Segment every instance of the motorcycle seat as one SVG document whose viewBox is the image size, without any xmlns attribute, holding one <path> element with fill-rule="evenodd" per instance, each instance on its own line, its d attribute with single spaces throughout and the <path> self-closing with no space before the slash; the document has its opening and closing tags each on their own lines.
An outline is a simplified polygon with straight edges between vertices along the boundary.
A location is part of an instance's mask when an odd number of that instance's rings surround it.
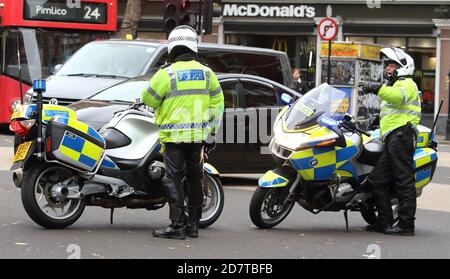
<svg viewBox="0 0 450 279">
<path fill-rule="evenodd" d="M 363 145 L 362 151 L 356 159 L 359 163 L 371 166 L 375 166 L 378 160 L 381 156 L 383 151 L 383 143 L 381 139 L 379 138 L 375 138 L 371 139 Z"/>
</svg>

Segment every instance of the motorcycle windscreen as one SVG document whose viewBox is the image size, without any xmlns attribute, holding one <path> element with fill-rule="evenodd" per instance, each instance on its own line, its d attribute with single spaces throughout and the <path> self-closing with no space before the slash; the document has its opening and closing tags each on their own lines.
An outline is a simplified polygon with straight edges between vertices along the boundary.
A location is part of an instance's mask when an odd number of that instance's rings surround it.
<svg viewBox="0 0 450 279">
<path fill-rule="evenodd" d="M 310 91 L 292 105 L 284 115 L 284 129 L 288 131 L 294 131 L 308 128 L 317 124 L 320 118 L 325 117 L 337 120 L 342 119 L 348 109 L 348 98 L 345 92 L 344 92 L 325 83 Z"/>
</svg>

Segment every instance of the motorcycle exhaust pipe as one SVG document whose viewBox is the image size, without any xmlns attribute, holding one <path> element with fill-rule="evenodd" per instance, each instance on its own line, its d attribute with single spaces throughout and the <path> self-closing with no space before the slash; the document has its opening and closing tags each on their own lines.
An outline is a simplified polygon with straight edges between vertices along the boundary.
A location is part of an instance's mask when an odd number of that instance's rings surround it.
<svg viewBox="0 0 450 279">
<path fill-rule="evenodd" d="M 19 170 L 15 170 L 13 173 L 13 182 L 16 187 L 21 188 L 21 184 L 23 179 L 23 172 L 20 168 Z"/>
</svg>

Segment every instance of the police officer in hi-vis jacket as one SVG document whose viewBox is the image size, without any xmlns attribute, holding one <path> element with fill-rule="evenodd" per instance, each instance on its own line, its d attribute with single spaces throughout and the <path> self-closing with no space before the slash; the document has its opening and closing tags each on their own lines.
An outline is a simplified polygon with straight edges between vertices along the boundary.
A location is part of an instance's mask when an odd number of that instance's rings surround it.
<svg viewBox="0 0 450 279">
<path fill-rule="evenodd" d="M 163 180 L 167 193 L 170 210 L 169 216 L 171 223 L 168 227 L 152 231 L 155 237 L 185 239 L 186 235 L 190 237 L 198 237 L 198 226 L 202 211 L 203 195 L 202 184 L 204 148 L 212 148 L 215 143 L 214 136 L 220 125 L 224 107 L 224 99 L 222 90 L 214 72 L 209 68 L 196 61 L 198 52 L 197 46 L 198 42 L 197 35 L 193 28 L 184 25 L 176 28 L 168 35 L 168 48 L 170 64 L 163 66 L 151 79 L 148 87 L 142 94 L 142 99 L 145 104 L 155 109 L 156 124 L 160 127 L 160 141 L 164 146 L 164 161 L 166 168 L 166 173 Z M 182 180 L 186 176 L 188 180 L 187 194 L 184 192 Z M 188 199 L 187 209 L 188 217 L 185 216 L 185 194 Z"/>
</svg>

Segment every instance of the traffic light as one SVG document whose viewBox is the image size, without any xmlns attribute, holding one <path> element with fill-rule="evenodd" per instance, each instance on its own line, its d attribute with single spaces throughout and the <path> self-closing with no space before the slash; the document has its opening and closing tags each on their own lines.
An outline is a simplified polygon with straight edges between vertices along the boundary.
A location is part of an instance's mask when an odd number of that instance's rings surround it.
<svg viewBox="0 0 450 279">
<path fill-rule="evenodd" d="M 217 17 L 221 16 L 222 10 L 222 6 L 221 8 L 222 1 L 220 0 L 205 0 L 204 2 L 203 15 L 203 24 L 204 34 L 212 34 L 213 17 Z"/>
<path fill-rule="evenodd" d="M 195 13 L 190 1 L 188 0 L 164 0 L 164 28 L 167 34 L 168 34 L 175 28 L 180 25 L 189 25 L 195 29 L 197 25 L 197 14 Z"/>
<path fill-rule="evenodd" d="M 181 0 L 180 3 L 180 25 L 188 25 L 195 29 L 196 29 L 197 21 L 197 16 L 195 12 L 193 10 L 191 4 L 189 0 Z"/>
<path fill-rule="evenodd" d="M 167 34 L 168 33 L 169 33 L 176 27 L 180 24 L 180 20 L 179 18 L 180 12 L 179 7 L 180 9 L 180 1 L 178 0 L 165 0 L 164 3 L 164 28 Z"/>
</svg>

